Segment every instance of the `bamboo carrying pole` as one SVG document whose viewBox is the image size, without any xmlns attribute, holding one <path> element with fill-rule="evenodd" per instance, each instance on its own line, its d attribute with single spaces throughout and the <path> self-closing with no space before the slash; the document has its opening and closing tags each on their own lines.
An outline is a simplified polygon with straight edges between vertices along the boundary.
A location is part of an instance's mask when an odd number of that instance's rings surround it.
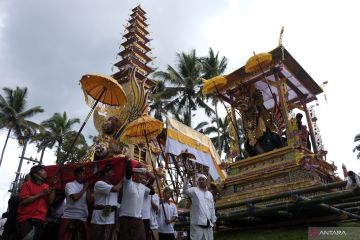
<svg viewBox="0 0 360 240">
<path fill-rule="evenodd" d="M 67 159 L 70 155 L 72 152 L 73 148 L 75 145 L 77 140 L 86 124 L 88 120 L 92 114 L 101 98 L 106 91 L 106 90 L 105 86 L 102 91 L 88 114 L 79 130 L 76 135 L 69 149 L 64 158 L 59 164 L 59 166 L 55 173 L 55 177 L 56 176 L 62 171 L 62 168 Z"/>
<path fill-rule="evenodd" d="M 154 163 L 152 159 L 152 156 L 150 152 L 150 148 L 148 139 L 147 134 L 145 129 L 144 131 L 144 135 L 146 140 L 147 146 L 149 152 L 150 160 L 154 173 L 155 173 L 156 170 L 155 169 Z M 155 180 L 158 190 L 160 199 L 161 199 L 165 200 L 162 197 L 160 186 L 158 180 L 156 176 L 155 175 Z M 164 214 L 165 219 L 167 219 L 166 213 L 163 201 L 162 203 L 161 203 Z"/>
<path fill-rule="evenodd" d="M 320 203 L 318 206 L 323 209 L 336 213 L 342 214 L 346 214 L 348 217 L 353 218 L 360 220 L 360 216 L 349 212 L 335 207 L 333 207 L 329 205 L 324 203 Z M 311 201 L 311 200 L 312 199 L 301 196 L 297 196 L 297 200 L 298 199 L 302 201 L 305 201 L 305 203 Z"/>
<path fill-rule="evenodd" d="M 360 207 L 358 206 L 356 207 L 345 208 L 344 210 L 350 212 L 356 212 L 360 211 Z"/>
<path fill-rule="evenodd" d="M 61 186 L 64 187 L 63 173 L 62 172 L 64 163 L 66 162 L 68 158 L 71 154 L 76 142 L 80 135 L 87 122 L 95 109 L 95 108 L 103 95 L 106 91 L 106 90 L 105 86 L 102 91 L 88 114 L 80 128 L 75 137 L 69 149 L 64 158 L 58 165 L 58 167 L 53 177 L 53 178 L 58 176 L 59 174 L 60 176 L 60 178 Z"/>
<path fill-rule="evenodd" d="M 163 150 L 159 140 L 157 138 L 157 142 L 159 145 L 161 154 L 165 162 L 166 157 Z M 176 186 L 175 181 L 174 181 L 169 169 L 167 169 L 167 171 L 170 177 L 171 182 L 175 189 Z M 173 201 L 177 203 L 177 200 L 176 202 L 173 196 L 172 197 Z M 150 152 L 149 150 L 149 154 L 151 154 Z M 159 165 L 159 162 L 158 163 Z"/>
<path fill-rule="evenodd" d="M 348 203 L 335 204 L 334 207 L 338 208 L 342 208 L 353 207 L 360 206 L 360 202 L 346 202 Z"/>
</svg>

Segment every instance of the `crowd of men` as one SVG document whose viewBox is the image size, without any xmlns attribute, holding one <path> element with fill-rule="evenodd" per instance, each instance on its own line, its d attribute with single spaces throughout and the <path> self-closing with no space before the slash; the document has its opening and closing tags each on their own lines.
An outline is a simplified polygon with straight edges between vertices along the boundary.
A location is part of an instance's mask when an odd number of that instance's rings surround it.
<svg viewBox="0 0 360 240">
<path fill-rule="evenodd" d="M 152 186 L 155 176 L 142 165 L 133 167 L 130 160 L 126 160 L 125 177 L 115 184 L 111 184 L 115 175 L 114 166 L 108 164 L 100 172 L 100 176 L 92 188 L 85 180 L 85 169 L 81 166 L 74 170 L 74 181 L 66 183 L 64 191 L 66 196 L 55 195 L 55 184 L 58 179 L 54 178 L 49 183 L 45 183 L 48 174 L 42 165 L 37 165 L 31 168 L 29 178 L 25 180 L 21 187 L 18 195 L 12 197 L 9 201 L 9 216 L 4 226 L 3 239 L 13 240 L 40 240 L 44 239 L 85 240 L 97 239 L 110 240 L 176 240 L 176 232 L 173 225 L 178 218 L 177 205 L 171 200 L 172 192 L 171 188 L 165 187 L 160 198 L 155 192 Z M 213 240 L 213 228 L 216 220 L 213 196 L 207 189 L 207 177 L 201 174 L 197 174 L 197 187 L 190 187 L 187 180 L 184 185 L 184 193 L 188 195 L 192 201 L 190 216 L 190 235 L 186 239 L 201 240 Z"/>
</svg>

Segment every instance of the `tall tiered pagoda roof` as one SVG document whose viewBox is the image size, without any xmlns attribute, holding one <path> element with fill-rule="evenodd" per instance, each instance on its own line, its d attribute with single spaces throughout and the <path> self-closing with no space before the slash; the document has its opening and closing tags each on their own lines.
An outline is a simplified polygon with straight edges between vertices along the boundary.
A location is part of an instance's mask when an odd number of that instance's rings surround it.
<svg viewBox="0 0 360 240">
<path fill-rule="evenodd" d="M 155 70 L 148 65 L 153 59 L 148 55 L 151 49 L 147 44 L 151 41 L 148 37 L 149 33 L 147 29 L 148 24 L 146 22 L 146 13 L 139 4 L 138 6 L 132 9 L 132 13 L 130 15 L 130 19 L 126 28 L 126 32 L 123 36 L 126 40 L 121 44 L 123 48 L 118 54 L 122 59 L 113 65 L 118 68 L 118 72 L 112 75 L 120 84 L 125 83 L 129 81 L 129 74 L 132 68 L 136 70 L 135 76 L 141 81 L 145 81 L 146 88 L 153 88 L 155 85 L 155 83 L 147 77 Z"/>
</svg>

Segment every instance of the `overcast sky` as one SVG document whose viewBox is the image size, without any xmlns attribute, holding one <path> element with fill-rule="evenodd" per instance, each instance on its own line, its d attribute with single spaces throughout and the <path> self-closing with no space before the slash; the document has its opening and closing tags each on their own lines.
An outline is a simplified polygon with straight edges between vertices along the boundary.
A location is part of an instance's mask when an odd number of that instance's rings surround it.
<svg viewBox="0 0 360 240">
<path fill-rule="evenodd" d="M 319 96 L 320 105 L 316 108 L 320 129 L 325 147 L 329 151 L 328 160 L 334 161 L 341 171 L 341 163 L 346 163 L 349 169 L 360 171 L 359 162 L 352 151 L 354 145 L 353 141 L 355 134 L 360 133 L 359 114 L 359 89 L 360 81 L 358 71 L 360 51 L 359 14 L 360 2 L 347 0 L 339 1 L 326 0 L 276 1 L 238 1 L 224 0 L 220 1 L 198 0 L 141 0 L 141 5 L 147 13 L 154 62 L 152 66 L 164 71 L 167 64 L 174 65 L 175 53 L 195 49 L 199 55 L 206 55 L 210 46 L 229 59 L 227 74 L 244 65 L 253 52 L 269 51 L 276 47 L 281 27 L 285 27 L 283 43 L 286 48 L 318 84 L 329 81 L 324 91 L 329 103 L 324 102 L 324 96 Z M 53 113 L 66 111 L 69 117 L 79 117 L 82 121 L 90 109 L 84 102 L 82 92 L 78 83 L 82 75 L 89 73 L 112 74 L 111 65 L 115 63 L 125 26 L 132 8 L 140 1 L 120 0 L 64 0 L 60 1 L 42 0 L 0 0 L 0 87 L 27 87 L 29 91 L 28 107 L 40 105 L 46 110 L 33 120 L 40 121 L 50 117 Z M 21 149 L 16 147 L 16 141 L 11 141 L 0 170 L 0 189 L 7 190 L 15 171 Z M 94 134 L 94 128 L 91 121 L 84 130 L 85 135 Z M 1 131 L 0 140 L 1 150 L 4 143 L 4 131 Z M 53 160 L 52 151 L 46 154 L 49 163 Z M 36 150 L 29 150 L 28 155 L 37 156 Z"/>
</svg>

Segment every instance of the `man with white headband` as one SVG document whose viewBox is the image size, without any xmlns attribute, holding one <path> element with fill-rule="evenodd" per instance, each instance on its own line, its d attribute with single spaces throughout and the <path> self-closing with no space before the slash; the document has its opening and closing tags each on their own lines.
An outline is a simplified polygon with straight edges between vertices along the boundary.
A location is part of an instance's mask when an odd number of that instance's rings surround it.
<svg viewBox="0 0 360 240">
<path fill-rule="evenodd" d="M 186 178 L 184 185 L 183 191 L 191 198 L 190 221 L 190 238 L 193 240 L 213 240 L 213 227 L 216 221 L 214 201 L 211 192 L 207 190 L 207 177 L 203 174 L 196 174 L 195 179 L 196 177 L 197 187 L 190 187 L 188 180 Z"/>
</svg>

